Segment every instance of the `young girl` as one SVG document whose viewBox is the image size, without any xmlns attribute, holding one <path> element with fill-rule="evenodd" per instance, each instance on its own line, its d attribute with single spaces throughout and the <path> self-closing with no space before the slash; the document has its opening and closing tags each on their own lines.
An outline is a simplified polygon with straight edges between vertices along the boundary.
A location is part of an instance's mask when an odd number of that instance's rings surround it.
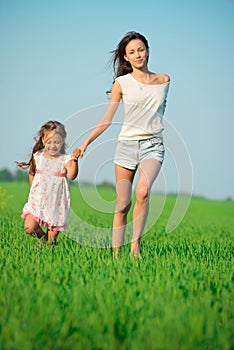
<svg viewBox="0 0 234 350">
<path fill-rule="evenodd" d="M 38 137 L 34 146 L 30 160 L 26 162 L 17 163 L 19 167 L 25 168 L 29 168 L 30 191 L 28 200 L 23 209 L 22 218 L 25 219 L 24 225 L 24 229 L 27 234 L 34 235 L 39 238 L 45 237 L 45 240 L 49 243 L 55 243 L 59 232 L 66 230 L 66 224 L 70 208 L 70 191 L 68 179 L 74 180 L 78 174 L 78 165 L 77 156 L 65 155 L 65 144 L 66 132 L 64 127 L 59 121 L 49 121 L 43 125 L 38 133 Z M 41 226 L 47 227 L 47 232 L 45 233 Z"/>
<path fill-rule="evenodd" d="M 165 108 L 170 79 L 168 75 L 155 73 L 149 70 L 148 66 L 149 52 L 149 48 L 147 40 L 142 34 L 135 32 L 129 32 L 122 38 L 113 54 L 113 63 L 115 78 L 110 96 L 110 100 L 106 111 L 102 119 L 76 151 L 82 157 L 88 145 L 110 126 L 121 99 L 123 100 L 124 105 L 125 117 L 118 141 L 115 157 L 116 191 L 116 208 L 113 223 L 113 235 L 112 242 L 114 254 L 117 258 L 121 246 L 123 242 L 127 219 L 127 215 L 131 206 L 132 188 L 133 180 L 137 170 L 139 171 L 139 176 L 136 188 L 136 201 L 133 213 L 133 235 L 131 245 L 131 253 L 136 257 L 140 257 L 140 241 L 145 225 L 148 213 L 150 192 L 152 184 L 158 175 L 164 158 L 164 148 L 162 132 L 163 131 L 162 120 Z"/>
</svg>

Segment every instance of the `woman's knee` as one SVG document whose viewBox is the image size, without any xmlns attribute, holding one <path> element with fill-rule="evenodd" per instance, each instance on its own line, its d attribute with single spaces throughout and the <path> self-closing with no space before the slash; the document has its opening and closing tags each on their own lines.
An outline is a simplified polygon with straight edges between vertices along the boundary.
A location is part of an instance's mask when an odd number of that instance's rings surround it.
<svg viewBox="0 0 234 350">
<path fill-rule="evenodd" d="M 116 210 L 114 210 L 118 213 L 123 214 L 127 214 L 129 212 L 131 205 L 131 200 L 129 201 L 127 201 L 123 199 L 117 198 L 116 201 Z"/>
<path fill-rule="evenodd" d="M 148 186 L 143 184 L 144 185 L 138 185 L 136 189 L 136 200 L 142 202 L 144 202 L 148 200 L 149 196 L 149 190 Z"/>
</svg>

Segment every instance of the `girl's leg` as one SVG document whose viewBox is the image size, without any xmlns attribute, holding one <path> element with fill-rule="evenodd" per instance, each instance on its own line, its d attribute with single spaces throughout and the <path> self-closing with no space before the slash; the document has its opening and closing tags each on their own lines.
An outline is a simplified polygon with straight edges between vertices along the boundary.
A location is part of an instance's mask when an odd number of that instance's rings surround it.
<svg viewBox="0 0 234 350">
<path fill-rule="evenodd" d="M 136 202 L 134 207 L 133 216 L 133 234 L 131 246 L 131 252 L 136 256 L 140 256 L 140 239 L 144 229 L 148 214 L 149 206 L 149 200 L 151 187 L 154 181 L 158 175 L 161 168 L 161 162 L 155 159 L 148 159 L 141 162 L 139 168 L 139 177 L 138 182 L 136 188 Z"/>
<path fill-rule="evenodd" d="M 48 244 L 56 244 L 56 241 L 59 234 L 59 231 L 57 231 L 47 230 L 47 235 L 46 239 Z"/>
<path fill-rule="evenodd" d="M 124 235 L 126 227 L 127 217 L 128 212 L 131 206 L 132 186 L 133 178 L 134 180 L 135 170 L 130 170 L 122 167 L 118 165 L 115 165 L 116 187 L 116 205 L 113 223 L 112 248 L 114 248 L 115 254 L 117 258 L 121 245 L 122 247 Z"/>
<path fill-rule="evenodd" d="M 28 214 L 25 219 L 24 225 L 24 229 L 26 233 L 31 235 L 33 234 L 37 235 L 35 236 L 40 239 L 41 238 L 45 236 L 45 233 L 41 228 L 34 218 L 29 214 Z"/>
</svg>

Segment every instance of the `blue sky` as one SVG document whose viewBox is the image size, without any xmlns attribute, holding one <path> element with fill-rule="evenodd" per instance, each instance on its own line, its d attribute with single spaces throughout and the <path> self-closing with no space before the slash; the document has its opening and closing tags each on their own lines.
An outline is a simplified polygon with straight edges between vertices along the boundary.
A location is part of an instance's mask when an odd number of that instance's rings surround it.
<svg viewBox="0 0 234 350">
<path fill-rule="evenodd" d="M 14 161 L 27 159 L 37 131 L 46 120 L 55 119 L 65 122 L 73 115 L 74 125 L 67 131 L 77 133 L 77 140 L 72 136 L 73 147 L 79 144 L 79 137 L 87 131 L 86 118 L 90 118 L 91 126 L 99 120 L 107 102 L 105 91 L 111 87 L 113 75 L 108 65 L 110 54 L 124 34 L 131 30 L 139 31 L 147 37 L 150 47 L 149 68 L 154 72 L 170 74 L 171 83 L 165 117 L 182 139 L 189 154 L 193 170 L 193 192 L 197 195 L 203 195 L 209 198 L 222 199 L 230 196 L 234 199 L 233 131 L 234 127 L 233 118 L 234 105 L 233 92 L 234 70 L 233 66 L 234 52 L 233 44 L 234 24 L 234 1 L 228 0 L 156 1 L 121 1 L 116 2 L 102 1 L 95 3 L 90 1 L 82 2 L 72 0 L 54 1 L 0 0 L 0 45 L 1 49 L 0 66 L 0 116 L 1 129 L 0 147 L 1 151 L 0 168 L 6 167 L 15 170 Z M 116 139 L 117 133 L 115 125 L 93 144 L 93 164 L 99 180 L 114 180 L 112 161 L 106 164 L 100 172 L 100 153 L 104 158 L 108 147 L 106 141 Z M 178 188 L 178 175 L 168 152 L 163 171 L 163 180 L 168 191 L 176 192 Z M 80 180 L 89 180 L 90 172 L 83 158 L 80 164 Z"/>
</svg>

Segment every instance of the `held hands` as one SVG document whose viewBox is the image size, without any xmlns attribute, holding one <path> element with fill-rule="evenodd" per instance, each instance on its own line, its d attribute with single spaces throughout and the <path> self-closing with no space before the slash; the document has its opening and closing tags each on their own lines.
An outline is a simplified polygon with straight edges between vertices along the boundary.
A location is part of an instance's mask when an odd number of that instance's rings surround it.
<svg viewBox="0 0 234 350">
<path fill-rule="evenodd" d="M 71 155 L 74 160 L 78 160 L 79 157 L 82 158 L 85 151 L 86 147 L 85 147 L 81 145 L 80 147 L 79 147 L 74 150 L 73 151 Z"/>
<path fill-rule="evenodd" d="M 71 155 L 71 156 L 74 161 L 77 161 L 81 154 L 81 150 L 78 148 L 75 149 L 75 151 L 74 149 Z"/>
</svg>

